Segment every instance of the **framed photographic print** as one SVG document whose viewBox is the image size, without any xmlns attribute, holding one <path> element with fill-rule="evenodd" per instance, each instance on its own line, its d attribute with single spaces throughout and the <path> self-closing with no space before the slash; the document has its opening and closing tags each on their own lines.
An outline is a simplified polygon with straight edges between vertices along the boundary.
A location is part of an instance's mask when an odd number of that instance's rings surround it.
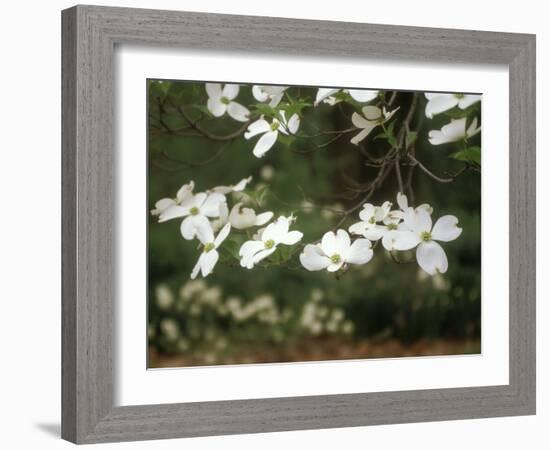
<svg viewBox="0 0 550 450">
<path fill-rule="evenodd" d="M 79 443 L 199 436 L 529 414 L 535 413 L 535 106 L 535 38 L 528 35 L 85 6 L 63 11 L 63 438 Z"/>
</svg>

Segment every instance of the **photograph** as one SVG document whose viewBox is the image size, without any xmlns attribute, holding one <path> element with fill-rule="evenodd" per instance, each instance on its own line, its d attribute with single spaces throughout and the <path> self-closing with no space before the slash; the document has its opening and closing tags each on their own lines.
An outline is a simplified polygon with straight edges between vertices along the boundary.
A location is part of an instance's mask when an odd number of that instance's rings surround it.
<svg viewBox="0 0 550 450">
<path fill-rule="evenodd" d="M 379 88 L 292 86 L 158 79 L 146 80 L 147 112 L 147 198 L 143 216 L 147 223 L 147 368 L 164 368 L 269 363 L 291 363 L 382 358 L 481 354 L 481 93 L 409 91 Z"/>
</svg>

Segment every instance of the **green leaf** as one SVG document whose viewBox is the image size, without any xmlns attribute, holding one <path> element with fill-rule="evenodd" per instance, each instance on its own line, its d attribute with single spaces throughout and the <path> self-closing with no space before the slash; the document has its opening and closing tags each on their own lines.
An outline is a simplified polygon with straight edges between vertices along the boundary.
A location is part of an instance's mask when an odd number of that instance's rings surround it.
<svg viewBox="0 0 550 450">
<path fill-rule="evenodd" d="M 293 114 L 300 114 L 301 112 L 304 108 L 312 106 L 312 104 L 308 102 L 300 101 L 299 102 L 295 102 L 291 104 L 287 104 L 281 105 L 281 109 L 285 111 L 287 119 L 288 118 L 292 117 Z"/>
<path fill-rule="evenodd" d="M 407 148 L 411 146 L 416 140 L 418 136 L 418 133 L 415 131 L 408 131 L 406 137 L 406 146 Z"/>
<path fill-rule="evenodd" d="M 481 167 L 481 151 L 480 147 L 474 146 L 454 153 L 448 156 L 457 160 L 475 164 Z"/>
<path fill-rule="evenodd" d="M 239 260 L 240 258 L 239 254 L 240 244 L 232 240 L 230 240 L 226 239 L 222 244 L 220 248 L 223 252 L 236 259 Z"/>
<path fill-rule="evenodd" d="M 273 108 L 266 104 L 261 104 L 261 103 L 255 105 L 255 109 L 260 113 L 267 116 L 272 117 L 276 116 L 277 112 L 277 110 L 273 109 Z"/>
</svg>

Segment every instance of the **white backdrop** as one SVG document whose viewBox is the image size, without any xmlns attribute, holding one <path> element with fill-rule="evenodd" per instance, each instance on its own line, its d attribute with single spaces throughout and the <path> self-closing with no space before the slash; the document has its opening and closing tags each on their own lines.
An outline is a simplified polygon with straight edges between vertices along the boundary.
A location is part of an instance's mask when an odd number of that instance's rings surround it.
<svg viewBox="0 0 550 450">
<path fill-rule="evenodd" d="M 0 440 L 4 448 L 39 447 L 43 449 L 69 448 L 69 444 L 59 439 L 60 393 L 60 16 L 59 10 L 72 5 L 71 1 L 55 0 L 44 2 L 32 1 L 3 4 L 0 30 L 3 61 L 1 72 L 2 104 L 0 111 L 2 160 L 0 182 L 3 210 L 0 226 L 2 265 L 2 323 L 0 334 L 3 351 L 0 390 L 1 412 L 4 425 Z M 548 132 L 541 127 L 550 120 L 548 107 L 550 96 L 548 88 L 550 52 L 544 43 L 550 41 L 543 1 L 524 0 L 519 8 L 517 2 L 484 2 L 464 0 L 456 5 L 443 5 L 440 0 L 394 0 L 390 9 L 378 4 L 346 0 L 320 7 L 311 2 L 284 0 L 261 2 L 247 0 L 129 1 L 100 1 L 99 4 L 242 14 L 265 15 L 319 19 L 537 33 L 538 81 L 538 230 L 548 227 L 548 216 L 543 209 L 543 187 L 548 191 L 549 181 L 541 178 L 548 159 L 541 151 L 548 142 Z M 548 308 L 542 303 L 548 286 L 543 286 L 544 262 L 539 257 L 538 316 L 538 415 L 534 417 L 507 418 L 269 434 L 121 444 L 116 448 L 169 448 L 208 449 L 222 446 L 226 449 L 278 448 L 304 446 L 331 449 L 337 446 L 384 448 L 461 449 L 465 447 L 511 449 L 520 447 L 541 448 L 536 442 L 549 437 L 544 423 L 549 421 L 550 397 L 544 379 L 550 355 L 543 341 L 548 335 L 541 324 L 549 325 Z M 539 233 L 539 255 L 549 250 L 547 237 Z"/>
</svg>

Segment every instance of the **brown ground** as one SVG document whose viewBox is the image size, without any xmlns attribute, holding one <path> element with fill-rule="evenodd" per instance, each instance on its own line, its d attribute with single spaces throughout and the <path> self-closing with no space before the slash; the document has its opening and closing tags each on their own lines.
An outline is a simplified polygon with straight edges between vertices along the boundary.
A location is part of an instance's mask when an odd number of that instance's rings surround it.
<svg viewBox="0 0 550 450">
<path fill-rule="evenodd" d="M 342 340 L 341 338 L 320 338 L 316 339 L 304 339 L 291 346 L 284 347 L 258 348 L 251 346 L 229 354 L 221 354 L 204 353 L 168 355 L 159 353 L 152 349 L 149 352 L 149 367 L 154 368 L 191 366 L 264 363 L 291 362 L 354 359 L 400 357 L 454 355 L 480 353 L 481 347 L 479 340 L 436 340 L 432 341 L 424 340 L 409 344 L 405 344 L 397 340 L 387 340 L 382 342 Z"/>
</svg>

